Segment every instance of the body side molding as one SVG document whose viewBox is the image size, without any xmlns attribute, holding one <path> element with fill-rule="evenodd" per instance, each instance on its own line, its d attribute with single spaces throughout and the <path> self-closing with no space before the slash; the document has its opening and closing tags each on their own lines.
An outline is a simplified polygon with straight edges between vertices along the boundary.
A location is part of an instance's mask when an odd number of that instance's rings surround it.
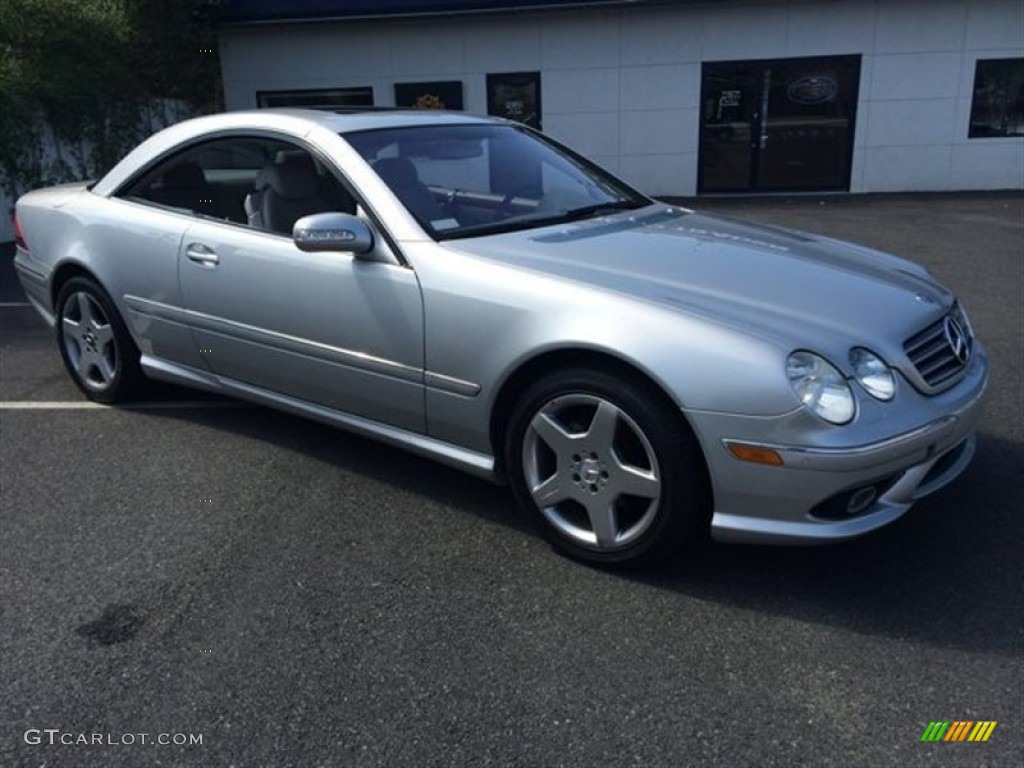
<svg viewBox="0 0 1024 768">
<path fill-rule="evenodd" d="M 142 355 L 141 364 L 146 374 L 152 378 L 234 396 L 315 420 L 407 449 L 494 482 L 499 482 L 493 456 L 474 451 L 424 435 L 318 405 L 177 364 L 149 355 Z"/>
</svg>

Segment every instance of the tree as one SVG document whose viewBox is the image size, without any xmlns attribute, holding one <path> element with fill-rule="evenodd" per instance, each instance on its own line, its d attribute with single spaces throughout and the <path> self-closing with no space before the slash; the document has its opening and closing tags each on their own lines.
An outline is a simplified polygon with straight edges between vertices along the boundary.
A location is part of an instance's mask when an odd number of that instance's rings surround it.
<svg viewBox="0 0 1024 768">
<path fill-rule="evenodd" d="M 177 112 L 200 113 L 219 109 L 221 88 L 216 48 L 216 27 L 223 0 L 3 0 L 0 4 L 0 187 L 13 195 L 46 184 L 101 175 L 132 146 L 158 127 L 172 121 Z"/>
</svg>

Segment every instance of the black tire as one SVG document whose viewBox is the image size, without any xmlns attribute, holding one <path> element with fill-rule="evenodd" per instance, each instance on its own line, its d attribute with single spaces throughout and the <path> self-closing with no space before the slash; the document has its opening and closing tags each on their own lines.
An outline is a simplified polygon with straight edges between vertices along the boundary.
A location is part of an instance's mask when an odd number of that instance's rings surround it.
<svg viewBox="0 0 1024 768">
<path fill-rule="evenodd" d="M 111 299 L 97 283 L 87 277 L 73 277 L 61 286 L 56 303 L 56 338 L 63 361 L 73 381 L 89 399 L 108 404 L 126 400 L 136 393 L 144 378 L 139 363 L 140 353 Z M 83 311 L 88 314 L 83 323 Z M 83 300 L 87 309 L 82 308 Z"/>
<path fill-rule="evenodd" d="M 618 375 L 586 366 L 550 374 L 533 383 L 520 397 L 511 414 L 504 449 L 509 480 L 519 504 L 537 524 L 542 534 L 561 551 L 576 559 L 599 564 L 647 564 L 674 553 L 708 524 L 711 502 L 706 466 L 698 441 L 680 413 L 657 388 L 635 375 Z M 555 503 L 544 506 L 533 497 L 547 494 L 549 484 Z M 611 521 L 603 524 L 604 544 L 594 521 L 604 515 Z M 630 493 L 639 474 L 641 496 Z M 551 433 L 548 422 L 552 422 L 560 429 Z M 598 423 L 598 413 L 604 414 L 603 427 Z M 611 440 L 601 440 L 601 435 L 612 434 Z"/>
</svg>

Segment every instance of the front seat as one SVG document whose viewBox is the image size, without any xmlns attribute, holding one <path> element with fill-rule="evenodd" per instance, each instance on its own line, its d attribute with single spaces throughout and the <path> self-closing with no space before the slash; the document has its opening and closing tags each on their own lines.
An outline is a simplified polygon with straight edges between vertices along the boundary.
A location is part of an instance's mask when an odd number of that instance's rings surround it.
<svg viewBox="0 0 1024 768">
<path fill-rule="evenodd" d="M 317 164 L 305 150 L 295 149 L 291 150 L 279 150 L 275 156 L 275 163 L 279 165 L 288 163 L 298 158 L 300 162 L 313 164 L 318 180 L 318 186 L 320 193 L 329 204 L 329 210 L 352 214 L 356 214 L 356 204 L 354 199 L 343 186 L 332 175 Z"/>
<path fill-rule="evenodd" d="M 415 166 L 406 158 L 396 157 L 380 159 L 373 164 L 374 169 L 413 215 L 423 224 L 429 224 L 447 216 L 427 186 L 420 181 Z"/>
<path fill-rule="evenodd" d="M 312 158 L 306 154 L 289 156 L 284 162 L 268 164 L 262 168 L 255 182 L 255 191 L 246 198 L 246 209 L 250 225 L 272 232 L 290 236 L 295 222 L 303 216 L 332 210 L 331 204 L 322 189 Z"/>
<path fill-rule="evenodd" d="M 203 170 L 196 162 L 186 160 L 178 163 L 169 169 L 162 175 L 160 187 L 153 192 L 152 196 L 155 201 L 164 205 L 193 211 L 218 218 L 222 218 L 222 208 L 215 198 L 213 189 L 206 180 Z"/>
</svg>

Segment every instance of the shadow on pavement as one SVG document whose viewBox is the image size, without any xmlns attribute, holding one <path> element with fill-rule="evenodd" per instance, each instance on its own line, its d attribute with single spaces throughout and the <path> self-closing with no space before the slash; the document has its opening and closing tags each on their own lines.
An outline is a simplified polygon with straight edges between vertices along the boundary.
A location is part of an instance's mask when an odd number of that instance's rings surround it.
<svg viewBox="0 0 1024 768">
<path fill-rule="evenodd" d="M 1024 538 L 1024 518 L 1018 512 L 1024 505 L 1016 478 L 1020 464 L 1020 446 L 982 434 L 975 462 L 956 483 L 917 505 L 901 520 L 862 539 L 823 547 L 758 547 L 697 542 L 673 561 L 642 570 L 620 570 L 615 576 L 694 598 L 807 622 L 839 626 L 855 633 L 925 641 L 936 646 L 1016 656 L 1022 641 L 1020 541 Z M 518 530 L 528 530 L 532 526 L 516 508 L 508 488 L 502 488 L 402 450 L 322 425 L 256 406 L 245 410 L 152 412 L 160 418 L 182 419 L 252 438 L 329 463 L 340 470 L 393 486 Z"/>
<path fill-rule="evenodd" d="M 13 242 L 0 243 L 0 303 L 7 302 L 25 302 L 26 298 L 16 277 L 13 264 L 13 260 L 15 247 Z"/>
<path fill-rule="evenodd" d="M 1019 445 L 982 433 L 974 464 L 953 484 L 915 505 L 902 519 L 863 538 L 834 545 L 813 548 L 698 545 L 687 558 L 630 576 L 640 582 L 704 599 L 808 622 L 836 625 L 856 633 L 925 641 L 936 646 L 1018 656 L 1024 634 L 1020 616 L 1022 593 L 1020 541 L 1024 538 L 1024 498 L 1016 478 L 1022 464 Z"/>
</svg>

